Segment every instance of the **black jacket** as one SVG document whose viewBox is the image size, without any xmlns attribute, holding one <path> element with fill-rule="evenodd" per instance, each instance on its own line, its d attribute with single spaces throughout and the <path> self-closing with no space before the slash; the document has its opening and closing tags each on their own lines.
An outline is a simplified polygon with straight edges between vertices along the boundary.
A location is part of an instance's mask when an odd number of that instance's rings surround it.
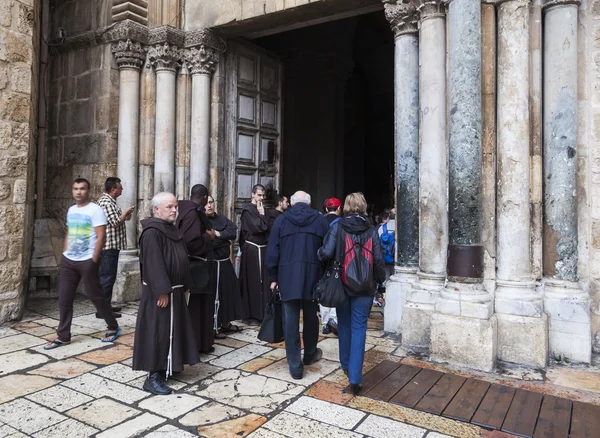
<svg viewBox="0 0 600 438">
<path fill-rule="evenodd" d="M 372 226 L 367 216 L 358 214 L 351 214 L 344 217 L 333 225 L 325 237 L 323 245 L 318 251 L 318 256 L 321 261 L 328 261 L 334 259 L 339 260 L 343 255 L 335 253 L 344 249 L 340 248 L 336 248 L 337 237 L 340 232 L 347 234 L 356 242 L 363 233 L 369 233 L 372 238 L 373 244 L 373 274 L 375 282 L 372 286 L 371 294 L 374 295 L 376 290 L 376 283 L 380 283 L 384 282 L 386 277 L 383 251 L 376 227 Z M 352 292 L 346 289 L 347 296 L 355 296 Z"/>
</svg>

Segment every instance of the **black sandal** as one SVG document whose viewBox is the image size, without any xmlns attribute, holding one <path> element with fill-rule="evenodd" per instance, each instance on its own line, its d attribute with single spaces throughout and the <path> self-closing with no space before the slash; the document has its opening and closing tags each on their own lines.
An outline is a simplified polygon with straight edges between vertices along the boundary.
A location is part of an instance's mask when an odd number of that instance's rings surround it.
<svg viewBox="0 0 600 438">
<path fill-rule="evenodd" d="M 221 327 L 221 332 L 224 333 L 234 333 L 241 332 L 243 329 L 240 327 L 236 325 L 234 325 L 230 323 L 227 327 Z"/>
</svg>

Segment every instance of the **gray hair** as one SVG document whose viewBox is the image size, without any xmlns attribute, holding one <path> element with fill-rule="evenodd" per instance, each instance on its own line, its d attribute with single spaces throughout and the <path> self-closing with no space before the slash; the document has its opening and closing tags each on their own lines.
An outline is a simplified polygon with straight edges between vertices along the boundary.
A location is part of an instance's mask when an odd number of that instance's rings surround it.
<svg viewBox="0 0 600 438">
<path fill-rule="evenodd" d="M 311 203 L 311 197 L 308 193 L 301 191 L 299 191 L 293 194 L 290 199 L 291 203 L 292 206 L 296 204 L 297 203 L 304 203 L 310 205 Z"/>
<path fill-rule="evenodd" d="M 151 201 L 152 214 L 154 215 L 154 208 L 156 207 L 160 207 L 165 201 L 167 197 L 175 197 L 172 193 L 168 192 L 160 192 L 156 194 L 155 194 Z"/>
</svg>

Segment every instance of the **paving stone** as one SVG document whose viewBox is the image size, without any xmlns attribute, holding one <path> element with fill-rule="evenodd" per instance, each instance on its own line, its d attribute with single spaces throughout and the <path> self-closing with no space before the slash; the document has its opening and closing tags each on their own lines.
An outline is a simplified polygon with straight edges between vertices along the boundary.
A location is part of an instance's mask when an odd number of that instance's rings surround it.
<svg viewBox="0 0 600 438">
<path fill-rule="evenodd" d="M 202 426 L 220 422 L 225 420 L 229 420 L 244 415 L 244 413 L 236 408 L 215 402 L 210 402 L 195 410 L 187 414 L 180 419 L 179 418 L 179 423 L 185 426 Z"/>
<path fill-rule="evenodd" d="M 364 418 L 366 414 L 360 411 L 309 397 L 301 397 L 285 409 L 286 411 L 305 417 L 345 429 L 352 429 L 360 421 Z"/>
<path fill-rule="evenodd" d="M 98 430 L 85 424 L 72 419 L 67 420 L 55 425 L 38 432 L 33 435 L 36 438 L 46 438 L 67 437 L 82 438 L 89 437 L 98 432 Z"/>
<path fill-rule="evenodd" d="M 286 353 L 285 349 L 277 348 L 275 348 L 262 356 L 263 358 L 268 359 L 275 361 L 281 360 L 282 359 L 286 357 Z"/>
<path fill-rule="evenodd" d="M 373 415 L 369 415 L 365 421 L 360 426 L 356 428 L 356 432 L 358 432 L 374 438 L 388 438 L 393 436 L 407 438 L 422 438 L 427 431 L 423 429 L 386 418 Z"/>
<path fill-rule="evenodd" d="M 452 438 L 448 435 L 447 435 L 435 432 L 430 432 L 427 434 L 427 438 Z"/>
<path fill-rule="evenodd" d="M 0 375 L 4 375 L 36 366 L 44 363 L 49 360 L 46 356 L 39 354 L 32 353 L 26 350 L 22 350 L 7 354 L 0 355 Z"/>
<path fill-rule="evenodd" d="M 65 414 L 71 417 L 86 423 L 100 430 L 104 430 L 140 414 L 140 411 L 132 407 L 107 398 L 100 398 L 70 410 Z"/>
<path fill-rule="evenodd" d="M 227 368 L 234 368 L 271 350 L 269 347 L 254 345 L 248 345 L 239 349 L 226 354 L 216 359 L 210 361 L 211 365 Z"/>
<path fill-rule="evenodd" d="M 600 374 L 596 372 L 592 372 L 567 368 L 568 367 L 551 367 L 546 374 L 547 382 L 555 385 L 587 391 L 600 392 Z M 0 356 L 0 361 L 3 359 Z"/>
<path fill-rule="evenodd" d="M 54 333 L 55 333 L 55 329 L 53 328 L 41 325 L 38 325 L 38 326 L 24 330 L 22 331 L 24 332 L 31 335 L 39 337 L 48 335 Z"/>
<path fill-rule="evenodd" d="M 12 326 L 13 329 L 21 331 L 25 331 L 28 329 L 36 328 L 40 326 L 40 325 L 32 321 L 20 321 Z"/>
<path fill-rule="evenodd" d="M 4 425 L 0 426 L 0 438 L 28 438 L 28 436 L 7 425 Z"/>
<path fill-rule="evenodd" d="M 324 377 L 324 380 L 327 381 L 338 384 L 342 384 L 346 387 L 349 383 L 348 378 L 343 371 L 341 367 L 334 372 Z M 363 373 L 364 375 L 364 371 L 363 369 Z"/>
<path fill-rule="evenodd" d="M 143 371 L 134 371 L 129 367 L 120 363 L 116 363 L 93 371 L 93 375 L 94 374 L 122 383 L 127 383 L 138 378 L 142 377 L 146 378 L 147 372 Z"/>
<path fill-rule="evenodd" d="M 182 372 L 172 376 L 172 379 L 190 384 L 192 384 L 211 376 L 217 373 L 223 369 L 204 363 L 198 363 L 191 366 L 186 366 Z"/>
<path fill-rule="evenodd" d="M 126 360 L 121 362 L 123 364 L 127 366 L 132 366 L 133 360 L 134 359 L 130 358 Z"/>
<path fill-rule="evenodd" d="M 96 329 L 96 331 L 105 331 L 107 327 L 106 322 L 102 319 L 96 318 L 94 313 L 87 315 L 77 317 L 73 319 L 72 323 L 78 325 L 82 326 Z M 126 327 L 135 327 L 137 317 L 132 315 L 122 314 L 122 317 L 118 319 L 119 326 Z"/>
<path fill-rule="evenodd" d="M 376 351 L 375 349 L 371 349 L 365 353 L 364 360 L 365 362 L 369 362 L 378 364 L 385 360 L 397 362 L 401 362 L 402 358 L 386 352 Z"/>
<path fill-rule="evenodd" d="M 150 394 L 117 382 L 91 374 L 85 374 L 62 383 L 62 385 L 96 398 L 104 397 L 108 396 L 126 403 L 133 403 L 146 397 Z"/>
<path fill-rule="evenodd" d="M 367 336 L 377 337 L 379 338 L 385 336 L 385 331 L 381 330 L 376 330 L 370 329 L 368 330 L 367 331 Z M 400 344 L 400 342 L 397 343 Z"/>
<path fill-rule="evenodd" d="M 133 356 L 133 350 L 131 347 L 124 345 L 119 345 L 113 344 L 113 346 L 109 348 L 93 351 L 76 357 L 79 358 L 78 359 L 101 365 L 108 365 L 116 363 Z M 108 345 L 105 342 L 103 346 Z"/>
<path fill-rule="evenodd" d="M 318 343 L 318 347 L 322 349 L 323 353 L 323 358 L 328 360 L 335 361 L 339 362 L 339 342 L 337 338 L 328 338 Z M 365 351 L 368 351 L 375 346 L 372 344 L 365 344 Z"/>
<path fill-rule="evenodd" d="M 192 438 L 197 436 L 171 425 L 166 425 L 144 436 L 147 438 Z"/>
<path fill-rule="evenodd" d="M 215 339 L 215 344 L 218 344 L 233 348 L 239 348 L 249 344 L 246 342 L 242 341 L 228 337 L 229 338 L 223 339 Z"/>
<path fill-rule="evenodd" d="M 50 350 L 44 350 L 42 345 L 39 346 L 32 349 L 33 350 L 51 357 L 58 360 L 64 359 L 69 357 L 76 356 L 89 351 L 106 346 L 96 339 L 83 335 L 72 336 L 70 344 Z M 51 339 L 55 339 L 56 335 L 52 335 Z"/>
<path fill-rule="evenodd" d="M 40 404 L 59 412 L 64 412 L 82 404 L 90 402 L 93 398 L 60 385 L 55 386 L 29 395 L 25 398 Z"/>
<path fill-rule="evenodd" d="M 121 334 L 119 337 L 134 333 L 136 328 L 132 327 L 124 326 L 120 326 L 121 330 Z M 105 337 L 106 335 L 107 330 L 105 327 L 105 329 L 98 331 L 94 330 L 94 331 L 90 336 L 95 338 L 97 339 L 101 339 Z"/>
<path fill-rule="evenodd" d="M 72 324 L 71 329 L 72 336 L 77 335 L 90 335 L 96 332 L 96 329 L 88 327 Z"/>
<path fill-rule="evenodd" d="M 305 367 L 303 377 L 301 380 L 295 380 L 290 374 L 287 360 L 282 360 L 258 371 L 259 374 L 307 386 L 313 384 L 340 366 L 338 363 L 323 359 L 313 364 Z"/>
<path fill-rule="evenodd" d="M 173 419 L 183 415 L 192 410 L 204 404 L 208 403 L 208 400 L 188 394 L 169 394 L 171 395 L 159 396 L 153 396 L 139 403 L 139 408 Z"/>
<path fill-rule="evenodd" d="M 28 374 L 32 374 L 55 378 L 66 379 L 72 378 L 89 372 L 97 368 L 95 366 L 73 358 L 62 360 L 57 362 L 51 363 L 35 369 L 28 372 Z M 60 348 L 66 348 L 65 346 Z"/>
<path fill-rule="evenodd" d="M 246 416 L 209 426 L 202 426 L 198 428 L 198 433 L 202 436 L 209 438 L 240 437 L 245 437 L 266 422 L 267 418 L 257 415 L 251 414 Z"/>
<path fill-rule="evenodd" d="M 38 337 L 23 333 L 17 335 L 0 338 L 0 354 L 4 354 L 37 346 L 41 344 L 45 344 L 45 340 Z"/>
<path fill-rule="evenodd" d="M 47 388 L 57 384 L 60 381 L 46 377 L 18 374 L 13 374 L 0 378 L 0 404 Z"/>
<path fill-rule="evenodd" d="M 126 422 L 105 431 L 97 435 L 97 438 L 122 438 L 139 437 L 145 432 L 165 422 L 164 418 L 147 413 L 144 414 Z"/>
<path fill-rule="evenodd" d="M 268 414 L 275 410 L 284 402 L 293 398 L 302 392 L 304 387 L 279 380 L 235 370 L 226 370 L 202 382 L 202 386 L 198 386 L 185 390 L 199 396 L 214 399 L 226 404 L 260 414 Z"/>
<path fill-rule="evenodd" d="M 264 428 L 265 427 L 260 427 L 262 428 L 257 429 L 252 433 L 247 437 L 249 438 L 280 438 L 285 435 L 276 433 Z"/>
<path fill-rule="evenodd" d="M 9 327 L 0 327 L 0 338 L 2 338 L 19 334 L 19 332 Z"/>
<path fill-rule="evenodd" d="M 68 418 L 62 415 L 34 403 L 28 400 L 23 399 L 19 399 L 0 405 L 0 418 L 8 425 L 26 434 L 31 434 L 56 424 Z"/>
<path fill-rule="evenodd" d="M 257 358 L 239 366 L 238 369 L 248 372 L 255 372 L 271 364 L 275 361 L 268 359 L 261 358 Z"/>
<path fill-rule="evenodd" d="M 308 389 L 305 393 L 308 396 L 318 399 L 342 405 L 346 405 L 354 396 L 343 392 L 343 389 L 347 386 L 348 382 L 343 383 L 336 383 L 325 380 L 320 380 Z"/>
<path fill-rule="evenodd" d="M 45 317 L 47 318 L 44 318 L 37 320 L 36 321 L 37 324 L 43 325 L 54 328 L 57 328 L 59 324 L 59 322 L 57 319 L 49 318 Z"/>
<path fill-rule="evenodd" d="M 262 345 L 266 345 L 267 343 L 259 340 L 257 337 L 258 332 L 255 330 L 242 330 L 244 331 L 229 334 L 228 337 L 234 339 L 241 341 L 247 342 L 251 344 Z"/>
<path fill-rule="evenodd" d="M 229 353 L 235 350 L 236 349 L 228 347 L 221 345 L 215 344 L 214 346 L 214 350 L 211 354 L 215 356 L 221 356 L 225 354 Z"/>
<path fill-rule="evenodd" d="M 266 423 L 265 422 L 264 427 L 274 432 L 294 438 L 309 438 L 316 437 L 339 438 L 361 438 L 359 434 L 333 426 L 287 412 L 282 412 Z"/>
<path fill-rule="evenodd" d="M 210 354 L 199 353 L 201 354 L 199 356 L 201 364 L 202 363 L 207 363 L 217 358 L 217 356 Z"/>
<path fill-rule="evenodd" d="M 131 333 L 129 334 L 123 335 L 118 338 L 115 342 L 116 344 L 120 344 L 127 345 L 131 347 L 134 345 L 135 333 Z"/>
</svg>

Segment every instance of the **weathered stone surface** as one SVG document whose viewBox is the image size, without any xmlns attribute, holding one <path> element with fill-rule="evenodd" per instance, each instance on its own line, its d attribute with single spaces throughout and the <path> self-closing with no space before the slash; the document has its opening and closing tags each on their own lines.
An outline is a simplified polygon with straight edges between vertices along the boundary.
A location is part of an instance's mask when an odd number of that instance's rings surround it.
<svg viewBox="0 0 600 438">
<path fill-rule="evenodd" d="M 210 438 L 218 438 L 226 436 L 236 436 L 245 437 L 248 435 L 267 421 L 265 417 L 252 414 L 240 418 L 227 421 L 211 426 L 202 426 L 198 428 L 198 433 L 202 436 Z"/>
<path fill-rule="evenodd" d="M 32 52 L 31 37 L 23 35 L 0 28 L 0 60 L 11 62 L 21 62 L 30 63 L 32 60 Z"/>
<path fill-rule="evenodd" d="M 545 368 L 548 362 L 548 323 L 546 313 L 539 318 L 518 316 L 501 314 L 496 314 L 498 322 L 498 359 L 507 362 L 532 366 L 539 368 Z"/>
<path fill-rule="evenodd" d="M 0 118 L 20 122 L 27 122 L 29 121 L 31 105 L 31 100 L 30 96 L 13 93 L 11 93 L 0 102 Z"/>
</svg>

